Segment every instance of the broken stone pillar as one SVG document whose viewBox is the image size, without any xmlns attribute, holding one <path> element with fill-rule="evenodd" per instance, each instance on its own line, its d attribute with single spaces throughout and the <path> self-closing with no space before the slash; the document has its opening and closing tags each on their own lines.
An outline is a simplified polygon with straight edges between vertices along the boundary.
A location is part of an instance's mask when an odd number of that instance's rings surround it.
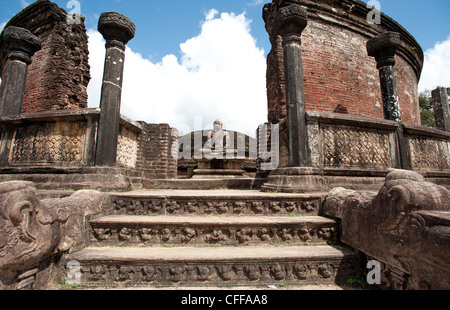
<svg viewBox="0 0 450 310">
<path fill-rule="evenodd" d="M 37 51 L 41 49 L 41 41 L 29 31 L 23 28 L 10 26 L 4 30 L 1 40 L 0 53 L 1 64 L 0 64 L 2 83 L 0 90 L 0 116 L 17 115 L 21 113 L 28 67 L 31 63 L 31 58 Z"/>
<path fill-rule="evenodd" d="M 305 167 L 310 166 L 306 120 L 303 69 L 301 46 L 301 37 L 302 31 L 307 27 L 307 10 L 298 5 L 293 4 L 289 6 L 281 8 L 275 17 L 274 23 L 278 33 L 282 36 L 283 44 L 285 73 L 286 95 L 287 129 L 288 133 L 289 167 Z"/>
<path fill-rule="evenodd" d="M 400 110 L 399 111 L 398 99 L 396 75 L 394 67 L 396 62 L 395 59 L 396 50 L 400 45 L 400 34 L 395 32 L 385 32 L 373 38 L 367 42 L 367 47 L 368 55 L 376 58 L 377 63 L 377 67 L 379 70 L 383 104 L 385 120 L 401 121 Z"/>
<path fill-rule="evenodd" d="M 443 87 L 439 87 L 432 91 L 433 108 L 434 110 L 436 127 L 441 130 L 450 132 L 450 116 L 449 107 L 448 90 Z"/>
<path fill-rule="evenodd" d="M 98 30 L 102 34 L 106 41 L 106 54 L 101 98 L 100 107 L 101 111 L 100 116 L 97 140 L 96 161 L 96 166 L 114 166 L 116 163 L 118 138 L 119 132 L 120 111 L 122 90 L 124 64 L 125 56 L 125 45 L 135 36 L 135 25 L 130 19 L 116 12 L 101 13 L 98 25 Z"/>
</svg>

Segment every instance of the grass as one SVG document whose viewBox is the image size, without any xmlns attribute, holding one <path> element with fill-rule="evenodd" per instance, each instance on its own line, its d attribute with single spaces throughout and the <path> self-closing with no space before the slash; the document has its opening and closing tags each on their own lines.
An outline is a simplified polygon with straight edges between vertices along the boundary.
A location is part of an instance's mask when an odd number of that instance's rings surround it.
<svg viewBox="0 0 450 310">
<path fill-rule="evenodd" d="M 286 216 L 284 217 L 304 217 L 307 215 L 303 214 L 299 214 L 289 213 L 284 215 Z"/>
<path fill-rule="evenodd" d="M 346 283 L 350 285 L 362 287 L 368 286 L 369 285 L 366 280 L 366 277 L 359 274 L 356 274 L 355 276 L 346 280 Z"/>
<path fill-rule="evenodd" d="M 60 286 L 62 289 L 69 290 L 79 290 L 83 287 L 82 286 L 76 283 L 68 284 L 66 283 L 67 281 L 66 277 L 62 277 L 60 281 Z"/>
</svg>

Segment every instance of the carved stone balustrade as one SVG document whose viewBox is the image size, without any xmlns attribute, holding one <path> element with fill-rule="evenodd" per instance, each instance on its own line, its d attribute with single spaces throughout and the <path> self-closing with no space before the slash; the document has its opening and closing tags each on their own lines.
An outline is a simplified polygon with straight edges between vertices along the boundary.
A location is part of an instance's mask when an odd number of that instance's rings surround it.
<svg viewBox="0 0 450 310">
<path fill-rule="evenodd" d="M 445 188 L 426 181 L 423 176 L 415 172 L 403 170 L 390 170 L 384 185 L 379 192 L 363 192 L 350 190 L 342 188 L 335 188 L 329 193 L 324 204 L 323 211 L 325 215 L 342 219 L 342 241 L 367 255 L 370 260 L 378 260 L 382 268 L 381 283 L 384 287 L 394 289 L 450 289 L 450 264 L 448 258 L 450 254 L 450 191 Z"/>
</svg>

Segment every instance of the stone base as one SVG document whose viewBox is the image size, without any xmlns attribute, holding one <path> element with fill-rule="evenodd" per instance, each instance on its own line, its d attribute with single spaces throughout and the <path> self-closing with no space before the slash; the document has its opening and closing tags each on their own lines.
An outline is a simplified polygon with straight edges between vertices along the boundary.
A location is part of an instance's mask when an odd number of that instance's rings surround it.
<svg viewBox="0 0 450 310">
<path fill-rule="evenodd" d="M 166 180 L 162 179 L 152 180 L 143 180 L 143 189 L 163 189 L 196 190 L 232 189 L 242 189 L 240 190 L 260 189 L 263 184 L 268 180 L 264 178 L 226 177 L 228 178 L 218 178 L 186 179 Z"/>
<path fill-rule="evenodd" d="M 16 167 L 0 168 L 0 182 L 15 181 L 30 181 L 35 183 L 37 188 L 41 190 L 73 190 L 94 189 L 102 191 L 128 191 L 133 189 L 140 188 L 143 180 L 140 173 L 132 169 L 113 167 L 47 167 L 32 166 L 28 167 Z"/>
<path fill-rule="evenodd" d="M 194 170 L 194 174 L 193 179 L 218 178 L 233 178 L 237 177 L 242 178 L 245 172 L 246 171 L 242 169 L 242 165 L 245 161 L 245 157 L 226 158 L 225 153 L 221 158 L 205 159 L 207 158 L 199 159 L 195 159 L 198 165 L 198 169 Z"/>
<path fill-rule="evenodd" d="M 262 191 L 283 192 L 295 192 L 299 193 L 316 192 L 327 192 L 336 187 L 345 187 L 351 189 L 378 190 L 383 185 L 387 172 L 379 170 L 333 169 L 329 169 L 321 170 L 316 168 L 304 167 L 290 167 L 286 168 L 279 168 L 275 170 L 269 175 L 268 180 L 262 187 Z"/>
<path fill-rule="evenodd" d="M 193 179 L 199 179 L 218 178 L 242 178 L 245 171 L 241 169 L 196 169 L 195 171 L 194 169 L 194 174 Z"/>
</svg>

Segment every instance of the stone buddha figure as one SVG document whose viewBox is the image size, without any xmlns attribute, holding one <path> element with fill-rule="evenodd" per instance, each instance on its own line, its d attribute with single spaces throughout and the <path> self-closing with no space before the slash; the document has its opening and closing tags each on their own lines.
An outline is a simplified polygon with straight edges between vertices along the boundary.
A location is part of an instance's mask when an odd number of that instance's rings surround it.
<svg viewBox="0 0 450 310">
<path fill-rule="evenodd" d="M 245 156 L 237 156 L 238 152 L 234 146 L 234 132 L 228 132 L 223 129 L 223 123 L 219 120 L 214 121 L 214 129 L 207 132 L 207 141 L 201 149 L 202 158 L 194 158 L 198 165 L 194 172 L 193 179 L 216 178 L 225 178 L 242 177 L 245 171 L 242 168 L 242 164 L 245 160 Z"/>
<path fill-rule="evenodd" d="M 208 133 L 208 139 L 204 146 L 203 151 L 210 152 L 219 153 L 223 153 L 228 151 L 232 151 L 232 147 L 230 143 L 231 143 L 230 134 L 223 129 L 223 123 L 219 120 L 214 121 L 214 129 Z"/>
</svg>

